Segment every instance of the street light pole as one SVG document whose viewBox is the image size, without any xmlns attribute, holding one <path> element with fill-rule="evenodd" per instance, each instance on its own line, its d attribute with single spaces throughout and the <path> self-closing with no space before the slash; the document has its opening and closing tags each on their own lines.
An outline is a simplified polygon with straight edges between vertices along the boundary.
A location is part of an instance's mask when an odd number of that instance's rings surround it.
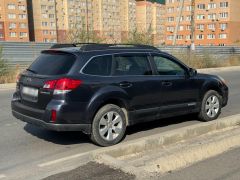
<svg viewBox="0 0 240 180">
<path fill-rule="evenodd" d="M 191 7 L 191 50 L 194 51 L 195 49 L 195 0 L 192 0 Z"/>
<path fill-rule="evenodd" d="M 87 18 L 86 22 L 87 34 L 87 41 L 89 44 L 89 21 L 88 23 L 89 15 L 89 11 L 88 7 L 89 9 L 88 4 L 88 0 L 86 0 L 86 14 Z"/>
</svg>

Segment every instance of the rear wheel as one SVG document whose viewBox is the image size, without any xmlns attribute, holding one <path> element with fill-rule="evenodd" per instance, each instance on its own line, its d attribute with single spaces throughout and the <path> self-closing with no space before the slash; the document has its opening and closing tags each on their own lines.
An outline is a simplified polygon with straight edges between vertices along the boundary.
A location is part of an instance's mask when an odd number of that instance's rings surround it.
<svg viewBox="0 0 240 180">
<path fill-rule="evenodd" d="M 210 90 L 205 94 L 203 99 L 202 101 L 201 110 L 198 117 L 199 117 L 200 120 L 205 121 L 209 121 L 214 120 L 218 118 L 221 112 L 222 104 L 222 98 L 219 94 L 219 93 L 213 90 Z"/>
<path fill-rule="evenodd" d="M 92 130 L 91 137 L 92 141 L 98 145 L 103 146 L 110 146 L 116 144 L 121 141 L 125 134 L 126 128 L 126 118 L 124 113 L 121 108 L 117 106 L 112 104 L 108 104 L 99 109 L 94 118 L 92 125 Z"/>
</svg>

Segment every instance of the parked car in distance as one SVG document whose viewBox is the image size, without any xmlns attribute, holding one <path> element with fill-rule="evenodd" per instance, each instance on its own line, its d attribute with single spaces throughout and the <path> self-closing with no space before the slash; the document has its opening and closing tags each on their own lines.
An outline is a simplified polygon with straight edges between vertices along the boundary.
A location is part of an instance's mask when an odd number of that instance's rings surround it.
<svg viewBox="0 0 240 180">
<path fill-rule="evenodd" d="M 89 135 L 92 141 L 101 146 L 109 146 L 119 143 L 123 138 L 125 134 L 127 126 L 154 120 L 161 121 L 159 119 L 193 113 L 198 114 L 199 119 L 203 121 L 209 121 L 217 119 L 221 112 L 221 108 L 227 105 L 228 99 L 228 88 L 224 80 L 218 76 L 197 73 L 195 69 L 190 68 L 173 56 L 154 47 L 145 45 L 75 44 L 56 44 L 51 49 L 42 51 L 41 55 L 21 74 L 17 83 L 16 91 L 13 96 L 11 104 L 13 116 L 25 122 L 51 130 L 58 131 L 81 131 Z"/>
</svg>

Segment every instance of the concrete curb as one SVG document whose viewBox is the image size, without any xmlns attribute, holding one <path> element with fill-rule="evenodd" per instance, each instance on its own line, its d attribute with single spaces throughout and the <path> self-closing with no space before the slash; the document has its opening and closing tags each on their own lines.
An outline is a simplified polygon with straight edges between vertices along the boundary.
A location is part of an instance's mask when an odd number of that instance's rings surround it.
<svg viewBox="0 0 240 180">
<path fill-rule="evenodd" d="M 240 114 L 227 117 L 213 121 L 189 126 L 178 129 L 165 132 L 150 136 L 135 140 L 129 141 L 125 143 L 121 143 L 115 146 L 98 149 L 88 153 L 93 161 L 107 165 L 113 168 L 119 169 L 126 173 L 134 174 L 138 179 L 149 179 L 148 177 L 154 176 L 153 174 L 143 170 L 142 168 L 138 168 L 126 163 L 122 160 L 120 160 L 122 156 L 126 156 L 132 154 L 136 154 L 141 152 L 146 151 L 159 147 L 167 147 L 173 144 L 184 141 L 192 139 L 208 133 L 217 131 L 232 127 L 240 126 Z"/>
</svg>

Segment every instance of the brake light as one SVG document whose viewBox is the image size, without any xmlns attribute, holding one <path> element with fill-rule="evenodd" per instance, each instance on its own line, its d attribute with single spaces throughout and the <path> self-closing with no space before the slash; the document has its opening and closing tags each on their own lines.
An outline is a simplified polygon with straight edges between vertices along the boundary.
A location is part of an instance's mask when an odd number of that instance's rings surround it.
<svg viewBox="0 0 240 180">
<path fill-rule="evenodd" d="M 82 81 L 81 80 L 77 80 L 68 78 L 63 78 L 61 79 L 55 80 L 51 80 L 46 82 L 43 87 L 45 89 L 54 90 L 54 94 L 59 94 L 66 93 L 75 89 L 81 85 L 82 83 Z"/>
</svg>

